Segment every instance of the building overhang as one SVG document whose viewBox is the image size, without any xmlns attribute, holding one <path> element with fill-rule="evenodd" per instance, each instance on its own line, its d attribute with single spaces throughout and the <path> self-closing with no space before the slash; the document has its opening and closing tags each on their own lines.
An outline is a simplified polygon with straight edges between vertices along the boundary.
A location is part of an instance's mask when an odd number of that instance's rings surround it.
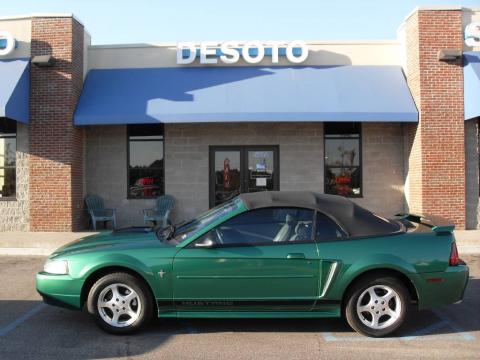
<svg viewBox="0 0 480 360">
<path fill-rule="evenodd" d="M 28 123 L 29 117 L 29 94 L 30 90 L 29 67 L 29 60 L 21 59 L 17 59 L 13 60 L 0 60 L 0 117 L 6 117 L 24 123 Z"/>
<path fill-rule="evenodd" d="M 246 122 L 281 122 L 348 121 L 383 122 L 418 122 L 418 113 L 400 66 L 347 66 L 239 67 L 197 67 L 114 69 L 91 69 L 86 79 L 81 97 L 74 116 L 75 125 L 163 123 Z"/>
</svg>

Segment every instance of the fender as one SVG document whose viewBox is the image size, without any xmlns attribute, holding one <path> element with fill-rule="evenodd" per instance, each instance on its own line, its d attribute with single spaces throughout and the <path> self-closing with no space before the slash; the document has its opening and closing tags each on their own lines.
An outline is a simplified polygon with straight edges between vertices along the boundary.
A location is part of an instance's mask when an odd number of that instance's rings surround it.
<svg viewBox="0 0 480 360">
<path fill-rule="evenodd" d="M 109 254 L 102 256 L 90 263 L 95 265 L 87 265 L 80 269 L 77 274 L 72 274 L 72 277 L 78 277 L 84 281 L 95 272 L 107 267 L 123 267 L 138 273 L 148 284 L 156 297 L 158 293 L 155 280 L 155 275 L 151 268 L 134 257 L 124 254 Z"/>
</svg>

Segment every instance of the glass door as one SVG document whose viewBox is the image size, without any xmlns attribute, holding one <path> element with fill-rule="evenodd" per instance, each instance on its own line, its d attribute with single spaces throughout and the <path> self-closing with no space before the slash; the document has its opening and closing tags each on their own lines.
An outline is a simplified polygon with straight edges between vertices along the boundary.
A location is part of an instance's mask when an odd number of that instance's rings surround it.
<svg viewBox="0 0 480 360">
<path fill-rule="evenodd" d="M 242 185 L 241 174 L 242 167 L 241 164 L 241 151 L 238 149 L 224 149 L 226 150 L 216 149 L 210 157 L 210 168 L 211 176 L 210 207 L 214 207 L 227 201 L 240 194 Z"/>
<path fill-rule="evenodd" d="M 275 150 L 266 148 L 264 149 L 250 149 L 246 148 L 247 168 L 248 169 L 245 192 L 253 192 L 275 190 L 276 182 L 274 178 L 276 174 L 275 169 Z"/>
<path fill-rule="evenodd" d="M 241 193 L 274 190 L 279 190 L 279 163 L 278 146 L 210 146 L 210 207 L 214 207 L 227 201 Z"/>
</svg>

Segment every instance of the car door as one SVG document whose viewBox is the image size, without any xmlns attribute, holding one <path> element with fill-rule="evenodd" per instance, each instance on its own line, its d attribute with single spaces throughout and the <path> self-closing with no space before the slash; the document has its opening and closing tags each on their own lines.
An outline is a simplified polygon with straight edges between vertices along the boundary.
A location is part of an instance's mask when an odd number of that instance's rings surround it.
<svg viewBox="0 0 480 360">
<path fill-rule="evenodd" d="M 313 225 L 314 211 L 300 208 L 263 208 L 246 212 L 230 219 L 214 228 L 179 251 L 175 257 L 173 268 L 173 286 L 175 303 L 178 311 L 214 311 L 231 310 L 254 311 L 275 310 L 282 311 L 307 310 L 311 309 L 318 294 L 319 268 L 319 258 L 316 244 L 313 240 Z"/>
</svg>

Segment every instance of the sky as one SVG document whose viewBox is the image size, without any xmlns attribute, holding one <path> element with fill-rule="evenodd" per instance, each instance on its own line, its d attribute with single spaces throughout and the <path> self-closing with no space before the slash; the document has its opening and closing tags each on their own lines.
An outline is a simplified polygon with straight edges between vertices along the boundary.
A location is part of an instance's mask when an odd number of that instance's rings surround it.
<svg viewBox="0 0 480 360">
<path fill-rule="evenodd" d="M 0 5 L 0 16 L 51 12 L 74 13 L 92 35 L 92 44 L 153 43 L 182 41 L 225 40 L 330 40 L 395 39 L 396 30 L 407 14 L 417 6 L 428 5 L 461 5 L 467 7 L 480 7 L 480 0 L 463 0 L 457 4 L 450 0 L 429 0 L 425 2 L 418 0 L 292 0 L 240 0 L 234 1 L 220 0 L 36 0 L 1 0 Z"/>
</svg>

